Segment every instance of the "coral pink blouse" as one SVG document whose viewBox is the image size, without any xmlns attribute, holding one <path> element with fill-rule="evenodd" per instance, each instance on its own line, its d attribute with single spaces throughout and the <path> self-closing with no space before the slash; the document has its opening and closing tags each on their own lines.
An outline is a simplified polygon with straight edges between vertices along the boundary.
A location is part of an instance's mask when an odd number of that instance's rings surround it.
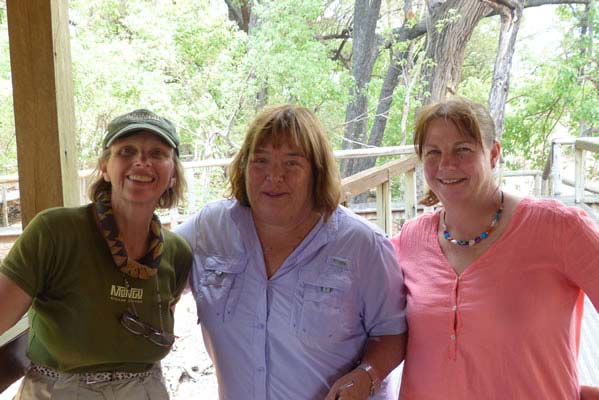
<svg viewBox="0 0 599 400">
<path fill-rule="evenodd" d="M 534 399 L 567 400 L 579 399 L 579 387 L 576 364 L 575 321 L 573 310 L 581 288 L 599 310 L 599 229 L 583 210 L 567 207 L 554 200 L 537 200 L 526 198 L 520 202 L 507 228 L 497 241 L 459 276 L 449 264 L 438 243 L 437 230 L 440 212 L 424 215 L 405 224 L 399 236 L 393 239 L 407 287 L 407 314 L 409 337 L 400 396 L 401 400 Z"/>
</svg>

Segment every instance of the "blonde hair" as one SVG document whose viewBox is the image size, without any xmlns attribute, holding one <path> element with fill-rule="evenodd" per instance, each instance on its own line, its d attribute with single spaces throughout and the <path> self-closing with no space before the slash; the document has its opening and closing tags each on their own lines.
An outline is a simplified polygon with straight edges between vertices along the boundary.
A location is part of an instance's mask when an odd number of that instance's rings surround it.
<svg viewBox="0 0 599 400">
<path fill-rule="evenodd" d="M 339 204 L 341 196 L 341 183 L 338 169 L 331 146 L 323 126 L 314 114 L 307 108 L 294 105 L 285 104 L 267 107 L 258 114 L 248 128 L 242 145 L 229 167 L 230 196 L 236 198 L 239 203 L 250 207 L 246 184 L 246 174 L 248 163 L 256 149 L 266 144 L 272 144 L 275 148 L 281 145 L 285 140 L 290 140 L 292 144 L 302 149 L 311 166 L 313 179 L 312 197 L 314 209 L 323 213 L 325 223 Z"/>
<path fill-rule="evenodd" d="M 485 106 L 481 104 L 459 96 L 456 96 L 443 101 L 432 103 L 419 110 L 416 118 L 414 136 L 414 144 L 416 152 L 421 160 L 423 148 L 425 142 L 428 134 L 428 127 L 433 120 L 439 119 L 443 119 L 451 121 L 463 135 L 473 138 L 475 142 L 484 148 L 489 148 L 494 142 L 496 138 L 494 122 L 490 114 Z M 435 193 L 429 190 L 419 202 L 426 206 L 432 206 L 440 202 Z"/>
<path fill-rule="evenodd" d="M 163 193 L 158 202 L 157 208 L 163 208 L 168 209 L 177 206 L 184 198 L 187 186 L 182 163 L 173 149 L 173 157 L 175 172 L 175 181 L 172 187 L 170 187 Z M 104 150 L 99 159 L 93 175 L 93 180 L 90 185 L 88 194 L 91 201 L 97 201 L 102 197 L 106 195 L 110 196 L 112 191 L 112 187 L 111 183 L 104 180 L 101 167 L 110 159 L 111 152 L 110 148 Z"/>
</svg>

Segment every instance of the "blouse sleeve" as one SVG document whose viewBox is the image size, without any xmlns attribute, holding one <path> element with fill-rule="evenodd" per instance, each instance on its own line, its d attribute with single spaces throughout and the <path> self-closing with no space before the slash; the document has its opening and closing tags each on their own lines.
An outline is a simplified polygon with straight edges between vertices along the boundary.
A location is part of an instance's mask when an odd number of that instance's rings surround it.
<svg viewBox="0 0 599 400">
<path fill-rule="evenodd" d="M 369 262 L 369 276 L 361 277 L 365 283 L 363 292 L 364 298 L 364 324 L 369 336 L 375 336 L 397 334 L 404 333 L 407 329 L 405 318 L 406 297 L 402 274 L 392 244 L 388 239 L 381 237 L 376 237 L 376 244 L 372 247 L 373 251 L 367 258 Z"/>
<path fill-rule="evenodd" d="M 564 216 L 561 228 L 564 233 L 561 241 L 563 260 L 563 265 L 566 275 L 578 286 L 583 290 L 592 302 L 597 310 L 599 310 L 599 228 L 596 222 L 592 220 L 584 210 L 579 208 L 570 208 Z"/>
</svg>

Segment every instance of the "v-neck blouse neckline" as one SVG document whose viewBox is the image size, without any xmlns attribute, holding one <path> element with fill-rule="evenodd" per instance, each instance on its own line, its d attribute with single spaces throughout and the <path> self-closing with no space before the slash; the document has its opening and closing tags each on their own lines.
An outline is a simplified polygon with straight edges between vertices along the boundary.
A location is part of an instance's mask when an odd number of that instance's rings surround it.
<svg viewBox="0 0 599 400">
<path fill-rule="evenodd" d="M 524 197 L 519 201 L 514 210 L 504 231 L 502 232 L 500 237 L 494 242 L 481 254 L 477 257 L 460 273 L 455 270 L 449 261 L 441 246 L 438 234 L 438 232 L 441 214 L 444 208 L 436 210 L 433 218 L 433 222 L 430 227 L 432 232 L 428 236 L 434 243 L 433 245 L 435 250 L 443 261 L 443 265 L 458 279 L 469 273 L 482 261 L 488 257 L 490 253 L 495 253 L 497 249 L 505 239 L 505 237 L 510 235 L 513 230 L 515 225 L 519 219 L 520 215 L 532 200 L 530 197 Z"/>
</svg>

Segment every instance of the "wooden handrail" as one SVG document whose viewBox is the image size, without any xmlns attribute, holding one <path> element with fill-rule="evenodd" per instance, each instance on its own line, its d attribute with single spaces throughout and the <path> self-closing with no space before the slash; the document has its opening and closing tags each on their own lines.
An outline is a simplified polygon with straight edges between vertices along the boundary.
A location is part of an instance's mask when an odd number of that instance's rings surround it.
<svg viewBox="0 0 599 400">
<path fill-rule="evenodd" d="M 392 178 L 400 175 L 414 169 L 419 162 L 417 157 L 414 155 L 404 159 L 391 161 L 379 166 L 373 167 L 346 178 L 342 179 L 342 202 L 346 201 L 351 197 L 355 196 L 388 181 Z"/>
<path fill-rule="evenodd" d="M 407 217 L 411 217 L 415 216 L 416 197 L 414 174 L 415 168 L 419 161 L 417 156 L 413 154 L 405 158 L 388 162 L 380 166 L 373 167 L 346 178 L 342 179 L 342 202 L 346 202 L 352 197 L 358 195 L 371 189 L 376 187 L 377 210 L 376 208 L 377 220 L 377 225 L 389 235 L 393 234 L 390 185 L 391 179 L 397 176 L 406 174 L 404 199 L 405 201 L 405 212 Z"/>
<path fill-rule="evenodd" d="M 599 153 L 599 138 L 593 137 L 594 138 L 587 137 L 589 138 L 580 138 L 576 139 L 574 144 L 575 154 L 575 203 L 581 203 L 584 201 L 585 181 L 585 152 L 587 151 L 595 153 Z"/>
<path fill-rule="evenodd" d="M 376 147 L 371 148 L 342 150 L 335 150 L 334 155 L 337 160 L 346 159 L 383 156 L 393 156 L 415 154 L 414 147 L 410 145 L 400 146 Z M 229 165 L 233 158 L 220 158 L 218 159 L 208 159 L 182 162 L 185 169 L 192 168 L 225 167 Z M 17 174 L 12 174 L 8 175 L 0 175 L 0 184 L 18 183 L 19 179 Z M 78 171 L 78 177 L 83 178 L 88 177 L 93 173 L 94 169 L 83 169 Z"/>
<path fill-rule="evenodd" d="M 591 151 L 589 152 L 599 153 L 599 137 L 589 137 L 587 138 L 580 138 L 576 139 L 574 144 L 575 148 L 575 149 L 580 150 Z"/>
</svg>

